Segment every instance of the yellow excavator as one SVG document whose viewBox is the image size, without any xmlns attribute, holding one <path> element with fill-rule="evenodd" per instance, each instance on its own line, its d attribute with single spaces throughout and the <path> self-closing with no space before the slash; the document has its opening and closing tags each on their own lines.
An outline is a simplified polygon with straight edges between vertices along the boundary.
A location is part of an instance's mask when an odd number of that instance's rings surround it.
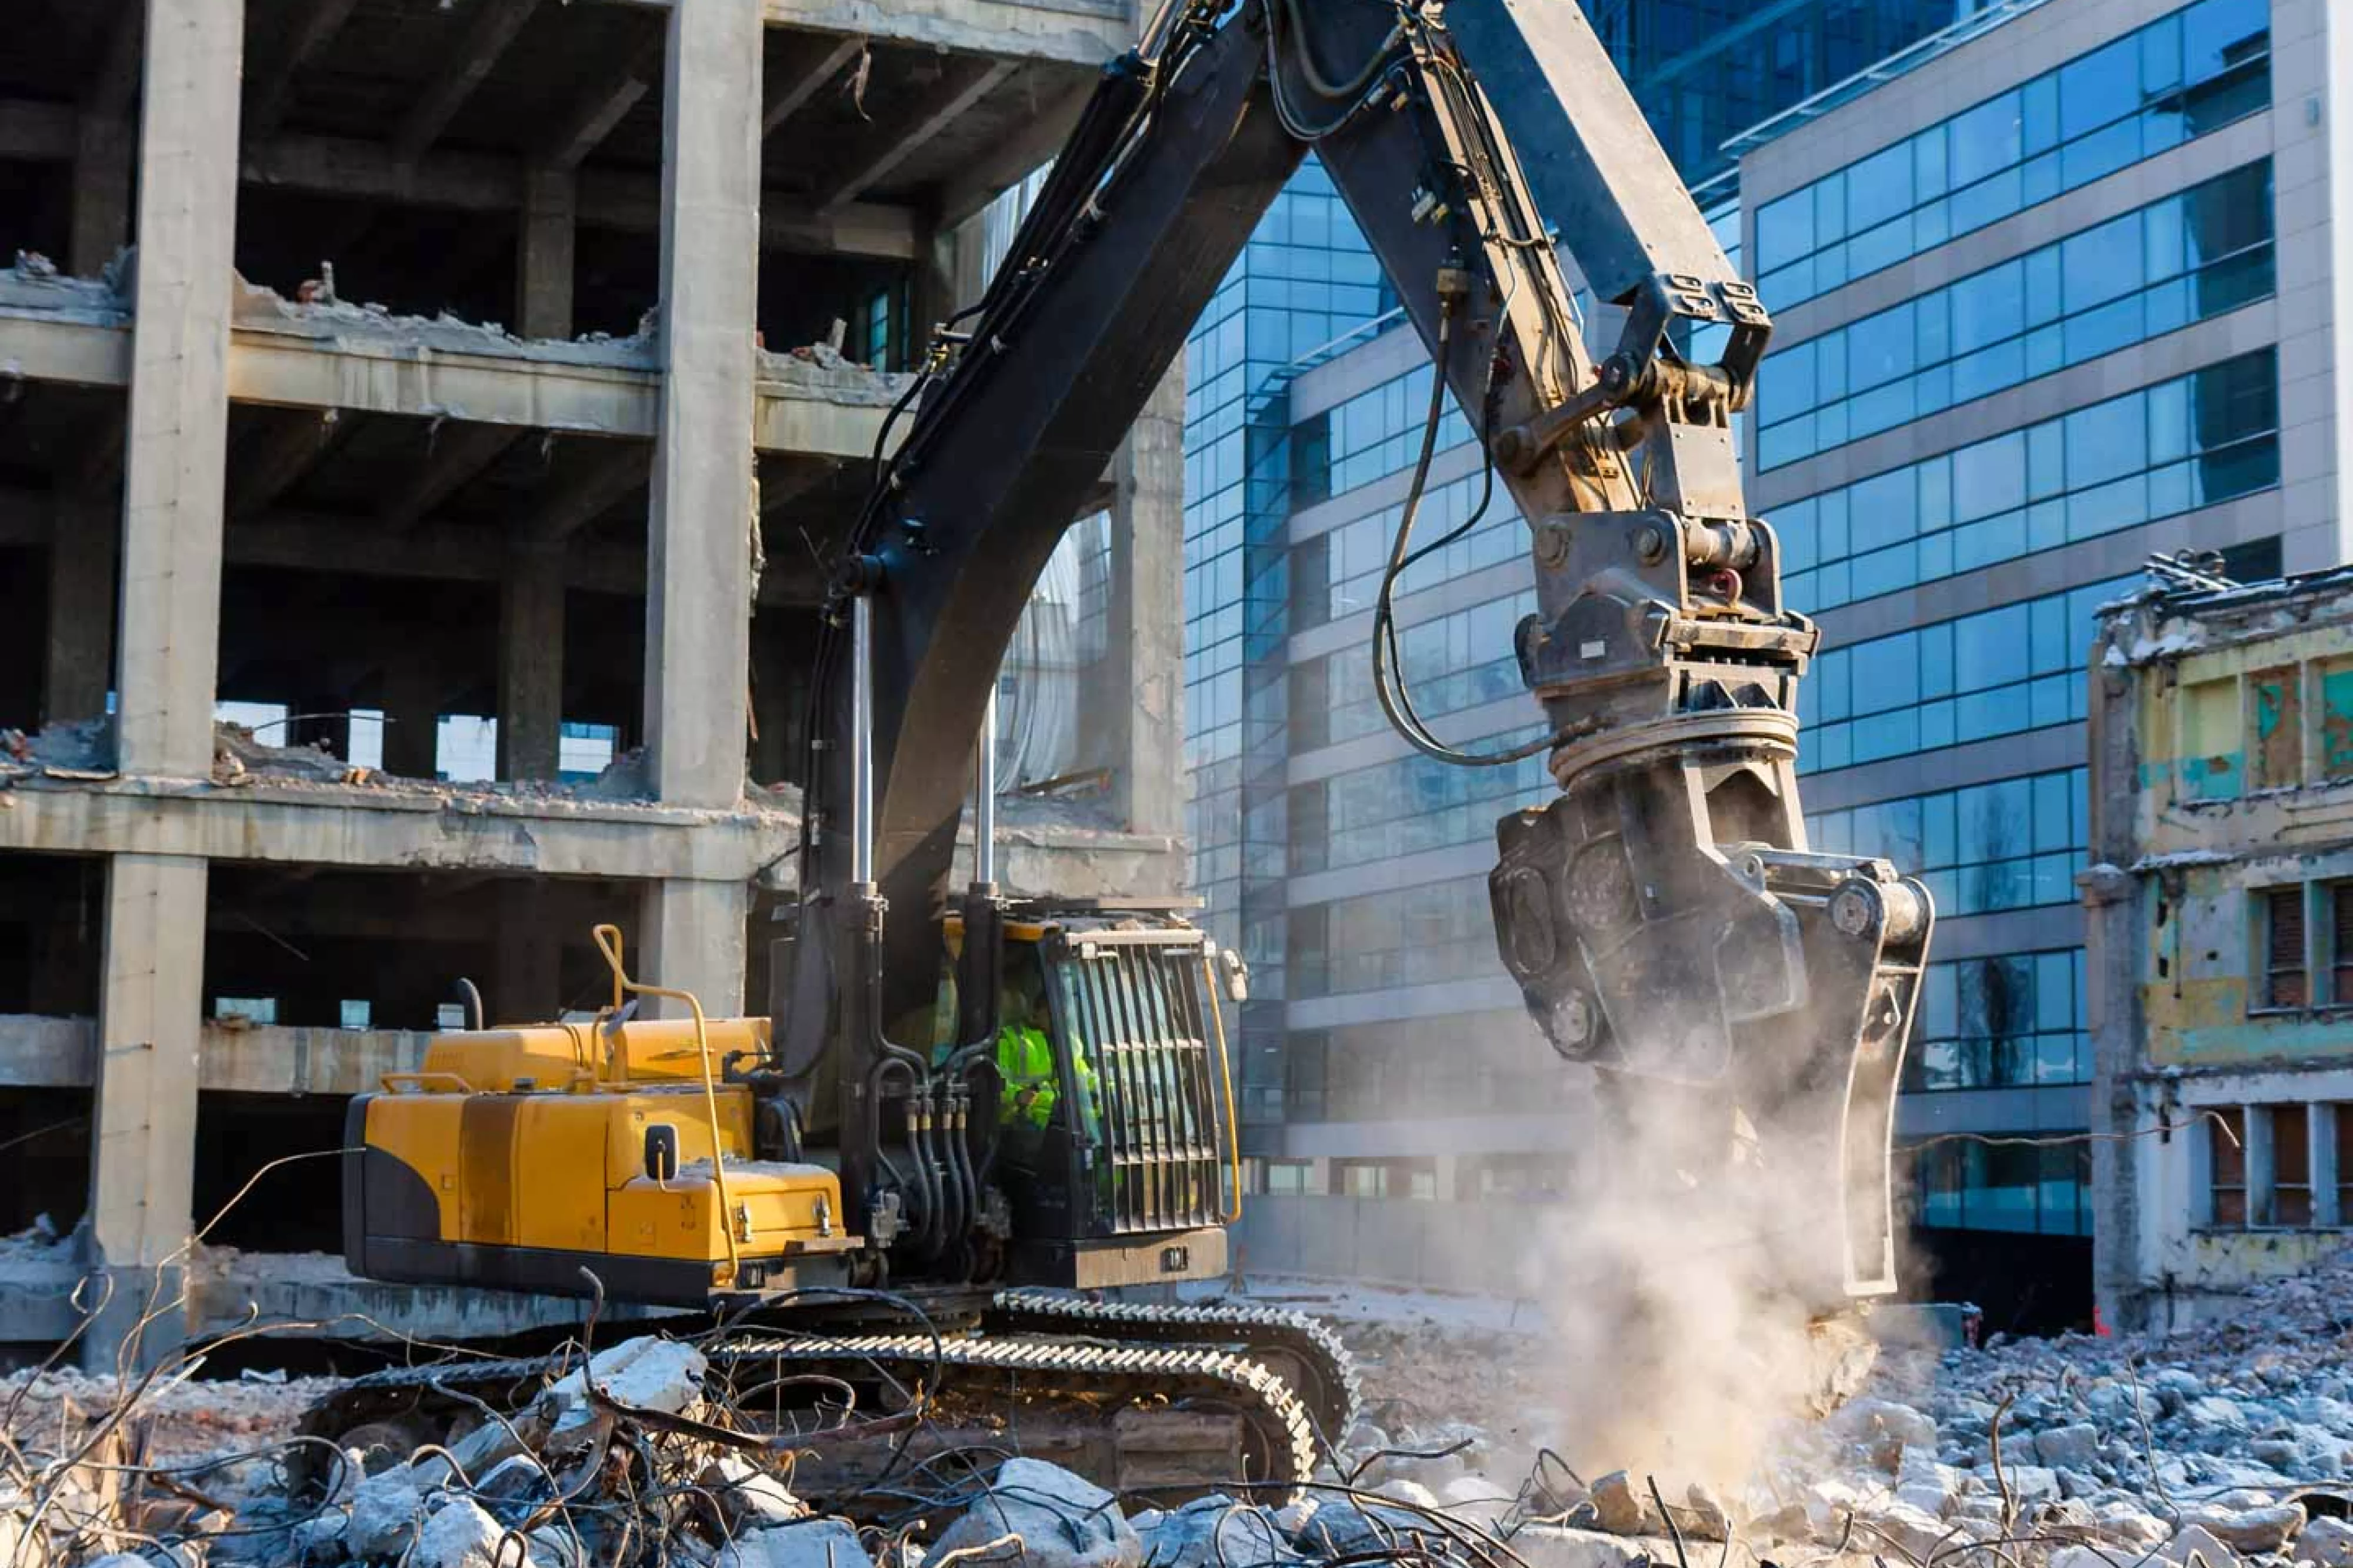
<svg viewBox="0 0 2353 1568">
<path fill-rule="evenodd" d="M 592 1021 L 441 1036 L 422 1068 L 353 1102 L 344 1219 L 352 1269 L 376 1279 L 564 1291 L 725 1313 L 713 1373 L 773 1385 L 814 1370 L 875 1393 L 916 1384 L 983 1426 L 1018 1407 L 1030 1441 L 1052 1424 L 1107 1483 L 1224 1476 L 1297 1482 L 1352 1419 L 1354 1373 L 1328 1331 L 1287 1313 L 1091 1300 L 1087 1291 L 1219 1277 L 1241 1192 L 1221 995 L 1240 996 L 1243 969 L 1176 910 L 1008 900 L 994 879 L 994 780 L 977 779 L 976 872 L 957 896 L 950 865 L 1003 651 L 1048 556 L 1271 200 L 1312 149 L 1349 205 L 1438 364 L 1423 445 L 1380 594 L 1370 652 L 1383 710 L 1417 753 L 1471 768 L 1547 753 L 1557 797 L 1504 818 L 1491 889 L 1501 956 L 1553 1048 L 1599 1071 L 1615 1104 L 1672 1108 L 1675 1173 L 1736 1184 L 1736 1142 L 1769 1152 L 1780 1205 L 1818 1219 L 1778 1247 L 1788 1293 L 1828 1312 L 1894 1288 L 1888 1152 L 1894 1090 L 1934 914 L 1926 890 L 1880 860 L 1810 853 L 1798 798 L 1796 694 L 1818 633 L 1782 601 L 1777 538 L 1744 504 L 1730 423 L 1749 400 L 1771 321 L 1725 258 L 1573 0 L 1172 0 L 1103 79 L 976 311 L 939 330 L 923 375 L 890 417 L 908 428 L 835 564 L 812 683 L 799 901 L 769 1017 L 705 1019 L 698 1003 L 629 977 L 617 932 L 600 931 L 615 991 Z M 1527 523 L 1538 606 L 1518 627 L 1515 652 L 1547 731 L 1527 748 L 1468 754 L 1430 733 L 1398 666 L 1392 593 L 1406 568 L 1449 391 Z M 313 1413 L 312 1431 L 432 1415 L 459 1384 L 511 1385 L 532 1363 L 377 1373 Z M 1623 312 L 1614 349 L 1590 353 L 1550 225 L 1595 299 Z M 1175 1426 L 1221 1449 L 1176 1457 Z M 668 997 L 686 1017 L 638 1016 L 645 997 Z"/>
</svg>

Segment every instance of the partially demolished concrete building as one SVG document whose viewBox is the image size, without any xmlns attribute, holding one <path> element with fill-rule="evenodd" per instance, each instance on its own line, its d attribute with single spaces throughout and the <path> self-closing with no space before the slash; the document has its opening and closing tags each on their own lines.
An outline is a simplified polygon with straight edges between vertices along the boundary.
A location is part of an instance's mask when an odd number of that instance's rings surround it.
<svg viewBox="0 0 2353 1568">
<path fill-rule="evenodd" d="M 2105 614 L 2092 663 L 2092 868 L 2085 876 L 2095 1080 L 2093 1104 L 2095 1286 L 2109 1322 L 2119 1328 L 2184 1326 L 2253 1281 L 2300 1270 L 2339 1245 L 2353 1218 L 2353 572 L 2340 571 L 2235 588 L 2149 589 Z"/>
<path fill-rule="evenodd" d="M 0 1140 L 16 1176 L 1 1191 L 0 1287 L 0 1342 L 55 1340 L 77 1320 L 77 1280 L 163 1263 L 270 1157 L 336 1148 L 345 1097 L 416 1061 L 459 974 L 477 980 L 496 1016 L 543 1016 L 593 999 L 592 921 L 624 923 L 648 970 L 724 1009 L 765 996 L 764 923 L 793 889 L 802 673 L 828 562 L 860 500 L 923 331 L 979 293 L 987 204 L 1048 155 L 1136 22 L 1119 0 L 30 0 L 0 59 Z M 1098 785 L 1082 820 L 1046 807 L 1008 816 L 1008 879 L 1078 893 L 1166 889 L 1176 880 L 1179 404 L 1173 384 L 1102 487 L 1094 664 L 1060 673 L 1092 710 L 1061 771 Z M 325 1157 L 269 1174 L 197 1255 L 195 1320 L 244 1310 L 447 1328 L 515 1318 L 527 1303 L 436 1301 L 354 1283 L 336 1267 L 336 1173 Z"/>
</svg>

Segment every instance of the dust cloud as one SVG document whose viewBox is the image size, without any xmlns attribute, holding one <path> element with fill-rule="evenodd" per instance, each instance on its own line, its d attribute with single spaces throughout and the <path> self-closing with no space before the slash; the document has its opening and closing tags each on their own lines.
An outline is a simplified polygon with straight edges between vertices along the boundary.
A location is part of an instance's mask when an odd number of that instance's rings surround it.
<svg viewBox="0 0 2353 1568">
<path fill-rule="evenodd" d="M 1638 1484 L 1653 1476 L 1672 1506 L 1695 1483 L 1720 1496 L 1737 1496 L 1768 1451 L 1777 1426 L 1804 1415 L 1821 1391 L 1825 1347 L 1810 1331 L 1810 1309 L 1795 1292 L 1788 1262 L 1802 1247 L 1820 1245 L 1839 1224 L 1836 1215 L 1812 1213 L 1821 1188 L 1777 1172 L 1721 1100 L 1620 1082 L 1603 1085 L 1596 1104 L 1596 1134 L 1567 1205 L 1542 1211 L 1521 1286 L 1546 1312 L 1553 1369 L 1550 1393 L 1560 1455 L 1586 1477 L 1625 1468 Z"/>
</svg>

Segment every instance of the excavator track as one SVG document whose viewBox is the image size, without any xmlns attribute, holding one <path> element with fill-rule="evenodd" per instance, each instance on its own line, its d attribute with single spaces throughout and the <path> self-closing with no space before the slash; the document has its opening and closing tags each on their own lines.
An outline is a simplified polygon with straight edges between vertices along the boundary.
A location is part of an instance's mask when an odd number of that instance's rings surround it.
<svg viewBox="0 0 2353 1568">
<path fill-rule="evenodd" d="M 1309 1480 L 1317 1461 L 1313 1420 L 1305 1405 L 1275 1372 L 1247 1355 L 1195 1344 L 1154 1344 L 991 1333 L 963 1337 L 900 1332 L 846 1337 L 748 1333 L 710 1354 L 739 1388 L 777 1374 L 765 1368 L 824 1372 L 849 1379 L 884 1373 L 906 1388 L 922 1387 L 940 1407 L 938 1425 L 969 1443 L 975 1426 L 992 1430 L 1004 1449 L 1049 1457 L 1114 1490 L 1185 1495 L 1236 1480 L 1295 1487 Z M 795 1474 L 806 1479 L 812 1470 L 805 1459 Z"/>
<path fill-rule="evenodd" d="M 1175 1500 L 1237 1480 L 1295 1487 L 1311 1478 L 1318 1455 L 1310 1412 L 1276 1373 L 1246 1355 L 1198 1344 L 1122 1342 L 1030 1335 L 883 1332 L 823 1335 L 747 1327 L 703 1345 L 712 1396 L 746 1394 L 737 1411 L 750 1429 L 805 1434 L 807 1448 L 795 1467 L 796 1489 L 854 1514 L 858 1489 L 879 1473 L 937 1455 L 985 1449 L 1047 1458 L 1113 1489 Z M 397 1447 L 438 1440 L 489 1405 L 505 1415 L 522 1409 L 562 1368 L 556 1356 L 388 1369 L 353 1380 L 306 1413 L 299 1431 L 340 1446 L 356 1436 Z M 919 1394 L 927 1419 L 916 1432 L 855 1443 L 833 1440 L 816 1407 L 761 1408 L 760 1391 L 810 1372 L 852 1385 L 865 1412 L 902 1407 L 909 1391 Z M 308 1473 L 296 1481 L 322 1485 L 324 1447 L 307 1444 L 298 1452 Z"/>
<path fill-rule="evenodd" d="M 1355 1359 L 1330 1327 L 1306 1314 L 1277 1309 L 1225 1304 L 1170 1305 L 1090 1300 L 1082 1297 L 1033 1289 L 1008 1289 L 995 1296 L 983 1321 L 991 1333 L 1075 1335 L 1117 1342 L 1228 1345 L 1279 1372 L 1305 1405 L 1324 1449 L 1344 1443 L 1361 1409 L 1361 1388 Z"/>
</svg>

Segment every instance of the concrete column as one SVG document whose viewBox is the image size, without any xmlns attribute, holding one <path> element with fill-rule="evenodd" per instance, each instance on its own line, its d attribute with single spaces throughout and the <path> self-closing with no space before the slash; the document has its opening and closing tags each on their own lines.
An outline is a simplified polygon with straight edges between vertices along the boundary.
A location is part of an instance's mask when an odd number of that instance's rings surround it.
<svg viewBox="0 0 2353 1568">
<path fill-rule="evenodd" d="M 526 338 L 569 339 L 574 333 L 574 289 L 576 202 L 576 180 L 571 171 L 533 168 L 525 173 L 523 205 L 520 214 L 517 260 L 517 306 L 520 334 Z"/>
<path fill-rule="evenodd" d="M 204 776 L 211 764 L 224 516 L 230 295 L 237 195 L 243 0 L 147 0 L 137 237 L 139 247 L 125 483 L 119 762 L 126 773 Z"/>
<path fill-rule="evenodd" d="M 49 553 L 47 642 L 42 710 L 44 723 L 102 715 L 110 682 L 110 655 L 113 645 L 119 523 L 112 500 L 65 495 L 54 505 Z"/>
<path fill-rule="evenodd" d="M 428 658 L 420 652 L 401 660 L 386 672 L 383 700 L 385 716 L 382 753 L 384 771 L 396 776 L 429 779 L 436 775 L 438 760 L 438 726 L 440 689 L 438 670 Z"/>
<path fill-rule="evenodd" d="M 85 1342 L 85 1365 L 111 1371 L 138 1320 L 177 1296 L 192 1221 L 207 863 L 199 858 L 117 854 L 109 871 L 90 1201 L 91 1267 L 111 1277 L 112 1299 Z M 185 1311 L 164 1312 L 140 1334 L 135 1359 L 143 1365 L 168 1352 L 185 1333 Z"/>
<path fill-rule="evenodd" d="M 906 367 L 912 368 L 919 362 L 934 330 L 968 301 L 961 296 L 957 267 L 966 247 L 956 230 L 933 230 L 919 239 L 909 281 L 909 343 L 904 345 Z M 978 249 L 976 241 L 968 248 Z M 977 301 L 977 291 L 970 299 Z"/>
<path fill-rule="evenodd" d="M 660 321 L 665 385 L 651 490 L 647 637 L 646 725 L 658 795 L 665 803 L 730 807 L 741 798 L 745 772 L 754 460 L 752 441 L 759 225 L 762 17 L 761 0 L 697 0 L 670 7 L 665 113 Z"/>
<path fill-rule="evenodd" d="M 635 978 L 693 992 L 709 1017 L 739 1016 L 743 1007 L 746 968 L 745 942 L 749 909 L 749 888 L 741 882 L 679 879 L 658 883 L 647 890 L 639 955 L 631 962 Z M 657 998 L 656 1016 L 685 1016 L 684 1007 Z"/>
<path fill-rule="evenodd" d="M 560 943 L 568 934 L 552 929 L 543 881 L 519 878 L 498 884 L 499 922 L 497 954 L 491 992 L 485 1000 L 490 1024 L 539 1021 L 553 1017 L 560 1004 Z"/>
<path fill-rule="evenodd" d="M 502 586 L 498 737 L 498 774 L 504 780 L 554 780 L 558 773 L 565 605 L 561 548 L 533 548 L 517 552 Z"/>
<path fill-rule="evenodd" d="M 1082 731 L 1097 736 L 1095 759 L 1113 771 L 1113 806 L 1133 831 L 1173 836 L 1182 831 L 1183 648 L 1183 366 L 1180 359 L 1156 389 L 1114 460 L 1117 490 L 1113 517 L 1105 658 L 1091 669 L 1082 700 Z"/>
<path fill-rule="evenodd" d="M 128 119 L 87 111 L 79 118 L 73 169 L 72 209 L 67 269 L 76 277 L 96 278 L 130 241 L 136 134 Z"/>
</svg>

